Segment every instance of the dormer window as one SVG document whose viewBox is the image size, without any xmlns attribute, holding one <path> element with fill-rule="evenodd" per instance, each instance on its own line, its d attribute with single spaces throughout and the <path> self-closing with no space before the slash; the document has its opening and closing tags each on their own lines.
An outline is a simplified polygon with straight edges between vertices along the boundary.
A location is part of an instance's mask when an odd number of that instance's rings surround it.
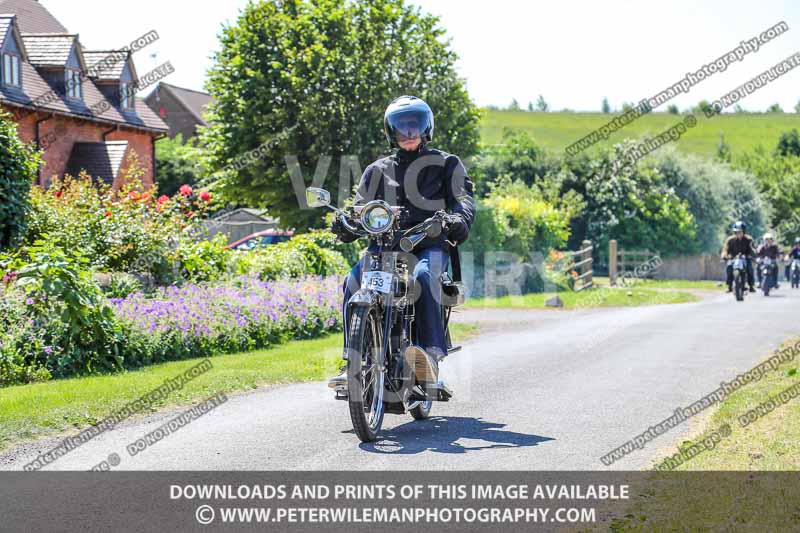
<svg viewBox="0 0 800 533">
<path fill-rule="evenodd" d="M 2 79 L 3 85 L 15 87 L 21 87 L 21 81 L 20 60 L 19 56 L 15 54 L 6 53 L 2 55 L 2 71 L 3 75 Z"/>
<path fill-rule="evenodd" d="M 81 70 L 71 69 L 65 69 L 66 83 L 66 97 L 73 99 L 82 99 L 81 74 Z"/>
<path fill-rule="evenodd" d="M 134 96 L 132 93 L 133 85 L 129 83 L 120 83 L 120 104 L 123 109 L 133 110 L 134 106 Z"/>
</svg>

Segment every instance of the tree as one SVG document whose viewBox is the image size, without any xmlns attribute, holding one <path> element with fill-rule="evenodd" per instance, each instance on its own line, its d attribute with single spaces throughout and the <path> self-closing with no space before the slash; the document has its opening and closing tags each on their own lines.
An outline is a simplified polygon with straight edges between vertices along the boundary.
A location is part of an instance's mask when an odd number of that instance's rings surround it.
<svg viewBox="0 0 800 533">
<path fill-rule="evenodd" d="M 667 108 L 667 112 L 670 114 L 676 115 L 680 114 L 680 112 L 678 106 L 674 104 L 670 104 Z"/>
<path fill-rule="evenodd" d="M 777 154 L 783 156 L 791 156 L 800 157 L 800 136 L 797 129 L 792 129 L 791 131 L 782 133 L 776 149 Z"/>
<path fill-rule="evenodd" d="M 549 104 L 545 101 L 544 97 L 540 94 L 538 98 L 536 106 L 538 111 L 543 112 L 547 112 L 549 109 Z"/>
<path fill-rule="evenodd" d="M 739 104 L 737 102 L 734 107 L 734 113 L 741 114 L 746 113 L 745 109 Z"/>
<path fill-rule="evenodd" d="M 604 97 L 601 106 L 601 112 L 605 114 L 607 114 L 611 113 L 611 108 L 608 100 L 607 97 Z"/>
<path fill-rule="evenodd" d="M 39 154 L 20 140 L 15 123 L 11 121 L 9 116 L 0 111 L 0 200 L 0 250 L 14 245 L 22 235 L 26 227 L 26 221 L 29 209 L 29 192 L 36 178 L 40 162 Z"/>
<path fill-rule="evenodd" d="M 629 111 L 629 110 L 633 109 L 633 104 L 629 102 L 623 102 L 622 107 L 622 111 L 625 112 Z"/>
<path fill-rule="evenodd" d="M 156 176 L 156 182 L 159 194 L 170 196 L 176 194 L 181 186 L 185 184 L 195 187 L 204 176 L 202 161 L 202 148 L 194 146 L 190 143 L 185 144 L 180 134 L 172 139 L 167 138 L 159 140 L 156 144 L 156 158 L 158 162 Z"/>
<path fill-rule="evenodd" d="M 528 112 L 532 112 L 534 111 L 534 107 L 533 103 L 529 101 L 527 108 Z"/>
<path fill-rule="evenodd" d="M 302 189 L 311 183 L 311 175 L 318 174 L 314 184 L 330 190 L 334 204 L 351 195 L 353 182 L 358 180 L 364 166 L 389 150 L 382 131 L 383 112 L 390 101 L 401 94 L 413 94 L 426 100 L 436 114 L 435 146 L 464 158 L 477 152 L 479 111 L 472 102 L 455 68 L 457 57 L 444 38 L 445 33 L 438 20 L 401 0 L 368 0 L 354 3 L 346 0 L 287 0 L 249 2 L 234 25 L 222 29 L 220 50 L 209 73 L 207 87 L 216 100 L 209 112 L 212 125 L 201 134 L 219 187 L 228 201 L 268 207 L 271 215 L 279 217 L 283 226 L 302 229 L 324 223 L 321 211 L 306 209 Z"/>
<path fill-rule="evenodd" d="M 517 99 L 514 98 L 508 108 L 511 111 L 518 111 L 520 110 L 520 106 L 517 100 Z"/>
<path fill-rule="evenodd" d="M 773 104 L 767 108 L 766 112 L 769 113 L 782 113 L 784 112 L 780 105 L 777 103 Z"/>
<path fill-rule="evenodd" d="M 714 113 L 714 109 L 710 103 L 706 100 L 701 100 L 698 104 L 696 110 L 697 112 L 701 112 L 707 116 Z"/>
<path fill-rule="evenodd" d="M 800 113 L 800 101 L 797 101 L 799 102 L 795 105 L 794 109 L 796 113 Z"/>
</svg>

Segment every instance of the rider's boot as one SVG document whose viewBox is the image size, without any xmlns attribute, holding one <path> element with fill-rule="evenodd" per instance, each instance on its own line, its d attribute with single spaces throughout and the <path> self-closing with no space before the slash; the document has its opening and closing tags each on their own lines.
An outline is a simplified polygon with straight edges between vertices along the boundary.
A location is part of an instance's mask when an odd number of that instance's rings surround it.
<svg viewBox="0 0 800 533">
<path fill-rule="evenodd" d="M 407 348 L 404 352 L 404 358 L 405 362 L 414 372 L 417 382 L 422 385 L 436 385 L 438 382 L 438 363 L 436 353 L 430 354 L 420 347 L 412 345 Z"/>
<path fill-rule="evenodd" d="M 340 369 L 340 373 L 336 376 L 332 378 L 328 381 L 328 387 L 335 390 L 339 387 L 347 387 L 347 355 L 346 350 L 341 357 L 344 361 Z"/>
<path fill-rule="evenodd" d="M 731 293 L 733 291 L 732 286 L 728 286 L 726 291 L 727 293 Z"/>
<path fill-rule="evenodd" d="M 757 291 L 756 290 L 752 285 L 749 288 L 749 292 L 753 293 Z"/>
</svg>

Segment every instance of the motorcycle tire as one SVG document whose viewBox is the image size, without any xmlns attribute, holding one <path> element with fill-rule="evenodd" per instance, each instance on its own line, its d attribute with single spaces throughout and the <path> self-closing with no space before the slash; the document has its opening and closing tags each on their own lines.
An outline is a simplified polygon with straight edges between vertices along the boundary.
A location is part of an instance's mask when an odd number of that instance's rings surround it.
<svg viewBox="0 0 800 533">
<path fill-rule="evenodd" d="M 740 275 L 735 281 L 735 296 L 737 301 L 744 301 L 744 285 L 743 281 Z"/>
<path fill-rule="evenodd" d="M 375 310 L 368 307 L 356 307 L 350 316 L 350 326 L 348 348 L 348 401 L 351 420 L 355 433 L 362 442 L 372 442 L 376 440 L 381 428 L 385 411 L 384 397 L 385 387 L 384 381 L 385 377 L 380 359 L 381 351 L 381 330 L 380 321 Z"/>
<path fill-rule="evenodd" d="M 426 401 L 425 402 L 421 402 L 418 406 L 410 410 L 410 415 L 416 420 L 424 420 L 429 418 L 432 407 L 433 401 Z"/>
</svg>

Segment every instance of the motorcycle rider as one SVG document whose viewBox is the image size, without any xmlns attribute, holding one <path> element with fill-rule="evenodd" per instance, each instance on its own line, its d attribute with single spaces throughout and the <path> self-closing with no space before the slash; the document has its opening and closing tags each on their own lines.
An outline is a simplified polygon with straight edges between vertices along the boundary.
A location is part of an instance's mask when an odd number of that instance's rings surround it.
<svg viewBox="0 0 800 533">
<path fill-rule="evenodd" d="M 446 271 L 452 244 L 460 244 L 467 240 L 475 215 L 472 181 L 468 178 L 465 167 L 457 156 L 428 147 L 433 135 L 434 119 L 432 109 L 422 100 L 413 96 L 401 96 L 391 102 L 384 113 L 384 133 L 394 153 L 371 164 L 365 169 L 359 184 L 354 205 L 362 205 L 372 200 L 381 199 L 394 206 L 405 207 L 405 214 L 400 220 L 401 229 L 408 229 L 429 218 L 438 210 L 445 210 L 452 215 L 446 233 L 436 238 L 427 237 L 414 248 L 414 253 L 418 261 L 412 273 L 419 291 L 416 307 L 417 338 L 411 341 L 416 347 L 405 351 L 406 363 L 410 365 L 420 383 L 436 383 L 438 379 L 438 362 L 447 355 L 446 336 L 441 309 L 441 275 Z M 348 300 L 360 288 L 362 265 L 360 260 L 352 269 L 343 286 L 343 308 L 346 340 L 348 327 L 346 314 Z M 345 243 L 357 240 L 336 218 L 330 229 Z M 341 374 L 329 380 L 329 387 L 334 388 L 347 383 L 346 366 Z M 371 242 L 371 250 L 376 250 Z M 347 349 L 342 357 L 347 357 Z"/>
<path fill-rule="evenodd" d="M 738 221 L 732 225 L 733 235 L 729 236 L 724 245 L 721 256 L 722 260 L 729 260 L 741 254 L 745 257 L 747 276 L 747 281 L 750 292 L 755 292 L 752 260 L 755 254 L 753 238 L 746 234 L 746 224 L 742 221 Z M 733 266 L 729 263 L 726 268 L 727 281 L 727 292 L 732 292 L 733 278 Z"/>
<path fill-rule="evenodd" d="M 787 263 L 785 267 L 785 277 L 787 282 L 791 282 L 791 264 L 792 260 L 796 259 L 800 259 L 800 237 L 797 237 L 790 251 L 786 254 L 785 260 Z"/>
<path fill-rule="evenodd" d="M 779 247 L 774 241 L 774 237 L 772 233 L 767 233 L 763 236 L 764 241 L 761 246 L 759 246 L 757 253 L 759 262 L 766 257 L 770 258 L 773 262 L 772 266 L 772 270 L 775 282 L 775 288 L 779 289 L 778 278 L 778 268 L 777 263 L 778 259 L 781 255 L 781 251 Z M 761 269 L 759 267 L 758 272 L 758 286 L 761 287 L 763 282 Z"/>
</svg>

